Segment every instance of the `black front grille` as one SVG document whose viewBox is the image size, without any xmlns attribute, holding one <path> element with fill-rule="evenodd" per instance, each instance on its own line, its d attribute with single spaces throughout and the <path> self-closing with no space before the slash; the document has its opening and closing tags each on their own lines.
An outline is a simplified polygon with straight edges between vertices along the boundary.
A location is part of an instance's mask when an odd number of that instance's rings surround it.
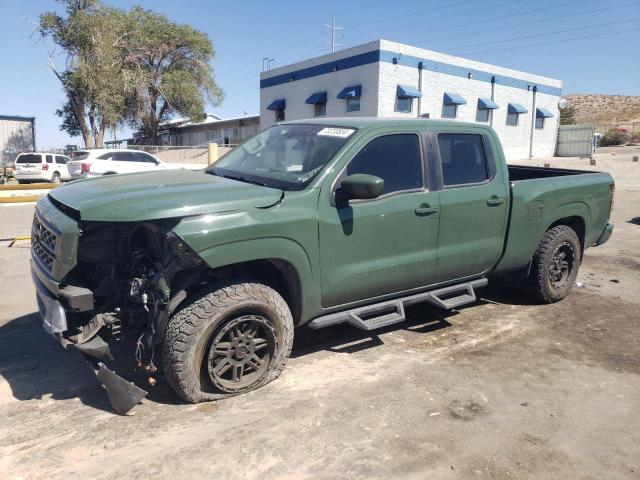
<svg viewBox="0 0 640 480">
<path fill-rule="evenodd" d="M 48 272 L 52 271 L 55 256 L 56 244 L 58 236 L 54 231 L 49 228 L 36 216 L 34 216 L 31 235 L 31 250 L 34 257 Z"/>
</svg>

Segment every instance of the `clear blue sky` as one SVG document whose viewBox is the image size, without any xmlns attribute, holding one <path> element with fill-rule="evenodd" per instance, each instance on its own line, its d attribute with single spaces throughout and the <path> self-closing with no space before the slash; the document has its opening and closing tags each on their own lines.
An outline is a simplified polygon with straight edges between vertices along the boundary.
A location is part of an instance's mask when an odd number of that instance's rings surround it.
<svg viewBox="0 0 640 480">
<path fill-rule="evenodd" d="M 213 65 L 216 78 L 226 94 L 222 106 L 206 110 L 227 117 L 258 112 L 259 89 L 258 83 L 263 57 L 275 57 L 277 66 L 329 52 L 323 42 L 330 37 L 320 29 L 323 23 L 330 23 L 332 13 L 336 14 L 338 25 L 344 27 L 343 48 L 383 38 L 564 80 L 564 93 L 591 93 L 640 95 L 640 0 L 540 0 L 536 2 L 495 0 L 420 0 L 314 1 L 249 1 L 103 0 L 110 5 L 125 8 L 138 4 L 165 14 L 175 21 L 188 23 L 208 34 L 217 50 Z M 37 117 L 37 140 L 40 148 L 62 146 L 68 143 L 81 144 L 81 139 L 71 139 L 58 129 L 59 120 L 53 113 L 64 101 L 59 83 L 47 66 L 47 50 L 53 48 L 34 33 L 39 13 L 61 7 L 53 0 L 2 0 L 0 7 L 0 113 Z M 124 130 L 119 132 L 120 137 L 129 134 Z"/>
</svg>

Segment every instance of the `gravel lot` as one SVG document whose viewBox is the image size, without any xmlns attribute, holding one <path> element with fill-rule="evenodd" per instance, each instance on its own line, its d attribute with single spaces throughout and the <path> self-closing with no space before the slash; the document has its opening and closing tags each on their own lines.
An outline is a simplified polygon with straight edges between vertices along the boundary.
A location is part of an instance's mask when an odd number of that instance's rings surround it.
<svg viewBox="0 0 640 480">
<path fill-rule="evenodd" d="M 640 478 L 640 163 L 631 163 L 631 155 L 640 155 L 640 147 L 602 149 L 593 168 L 587 159 L 549 159 L 551 165 L 610 171 L 617 181 L 613 237 L 606 245 L 588 250 L 577 281 L 582 284 L 563 302 L 542 307 L 506 290 L 493 287 L 481 291 L 482 301 L 456 312 L 443 312 L 430 307 L 412 308 L 408 322 L 373 335 L 344 326 L 317 331 L 298 329 L 291 361 L 278 381 L 250 394 L 215 403 L 192 405 L 183 404 L 162 380 L 131 417 L 113 415 L 102 390 L 76 356 L 65 352 L 41 330 L 28 271 L 29 245 L 24 242 L 10 249 L 0 242 L 0 470 L 0 478 L 189 478 L 332 479 L 353 478 L 604 479 Z M 34 205 L 0 206 L 0 239 L 28 233 Z M 117 365 L 119 373 L 133 377 L 132 364 Z"/>
</svg>

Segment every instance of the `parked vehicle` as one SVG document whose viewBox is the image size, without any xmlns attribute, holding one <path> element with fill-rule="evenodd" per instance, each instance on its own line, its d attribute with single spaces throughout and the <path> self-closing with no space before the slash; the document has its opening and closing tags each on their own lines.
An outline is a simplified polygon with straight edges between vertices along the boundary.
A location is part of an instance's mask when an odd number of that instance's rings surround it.
<svg viewBox="0 0 640 480">
<path fill-rule="evenodd" d="M 14 177 L 19 183 L 42 182 L 47 182 L 57 184 L 70 179 L 67 163 L 69 162 L 69 158 L 63 155 L 46 153 L 39 153 L 23 153 L 18 156 L 14 163 Z"/>
<path fill-rule="evenodd" d="M 265 130 L 203 171 L 155 172 L 83 181 L 56 189 L 38 203 L 33 226 L 32 270 L 44 328 L 69 348 L 83 352 L 96 371 L 117 411 L 127 411 L 146 394 L 104 366 L 110 357 L 108 343 L 122 336 L 124 327 L 136 329 L 138 367 L 152 376 L 161 349 L 165 379 L 189 403 L 219 399 L 253 390 L 279 377 L 292 348 L 294 327 L 306 324 L 315 329 L 343 323 L 370 331 L 405 320 L 405 306 L 426 301 L 448 310 L 476 301 L 475 289 L 486 285 L 490 276 L 512 286 L 520 283 L 535 300 L 546 304 L 562 300 L 572 289 L 585 248 L 606 243 L 614 228 L 608 221 L 613 202 L 614 182 L 610 174 L 562 169 L 507 166 L 496 132 L 487 126 L 449 121 L 339 118 L 284 123 Z"/>
<path fill-rule="evenodd" d="M 7 180 L 4 167 L 0 167 L 0 185 L 4 184 Z"/>
<path fill-rule="evenodd" d="M 69 168 L 72 179 L 88 178 L 105 175 L 125 173 L 130 173 L 164 169 L 177 169 L 182 167 L 180 165 L 163 162 L 152 155 L 148 153 L 137 150 L 127 149 L 97 149 L 93 150 L 80 150 L 73 153 L 72 159 L 69 164 Z"/>
</svg>

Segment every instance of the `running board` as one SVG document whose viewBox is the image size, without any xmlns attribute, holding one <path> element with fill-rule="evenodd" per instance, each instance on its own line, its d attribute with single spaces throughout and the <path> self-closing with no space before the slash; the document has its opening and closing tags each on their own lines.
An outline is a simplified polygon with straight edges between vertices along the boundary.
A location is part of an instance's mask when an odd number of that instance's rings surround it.
<svg viewBox="0 0 640 480">
<path fill-rule="evenodd" d="M 411 305 L 424 302 L 428 302 L 440 308 L 450 310 L 476 301 L 475 288 L 480 288 L 488 285 L 488 280 L 484 278 L 465 283 L 442 288 L 401 298 L 318 317 L 308 323 L 308 327 L 318 329 L 338 324 L 347 323 L 364 330 L 373 330 L 404 321 L 405 317 L 405 307 Z"/>
</svg>

